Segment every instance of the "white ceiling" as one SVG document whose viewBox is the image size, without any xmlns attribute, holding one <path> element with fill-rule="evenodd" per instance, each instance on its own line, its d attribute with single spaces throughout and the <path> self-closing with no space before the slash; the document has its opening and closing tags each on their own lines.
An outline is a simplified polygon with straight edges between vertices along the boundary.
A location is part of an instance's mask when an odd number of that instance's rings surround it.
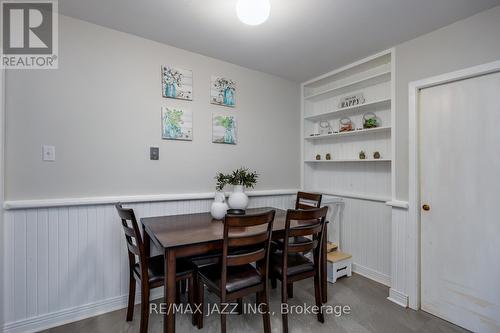
<svg viewBox="0 0 500 333">
<path fill-rule="evenodd" d="M 294 81 L 301 82 L 439 28 L 466 17 L 500 4 L 500 0 L 271 0 L 271 14 L 269 20 L 260 26 L 246 26 L 237 19 L 235 11 L 236 0 L 59 0 L 59 10 L 63 14 L 209 56 L 217 58 L 250 68 L 277 75 Z"/>
</svg>

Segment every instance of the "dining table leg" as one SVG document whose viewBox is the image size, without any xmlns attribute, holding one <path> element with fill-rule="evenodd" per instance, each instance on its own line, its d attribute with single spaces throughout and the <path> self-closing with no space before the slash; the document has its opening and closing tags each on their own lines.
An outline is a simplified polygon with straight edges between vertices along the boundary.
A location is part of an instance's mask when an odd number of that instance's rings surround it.
<svg viewBox="0 0 500 333">
<path fill-rule="evenodd" d="M 321 283 L 322 299 L 323 303 L 327 303 L 328 299 L 328 291 L 327 270 L 327 246 L 328 236 L 327 238 L 328 232 L 328 226 L 326 223 L 323 235 L 323 240 L 321 264 Z"/>
<path fill-rule="evenodd" d="M 176 293 L 176 262 L 175 251 L 172 249 L 165 249 L 164 258 L 165 270 L 164 293 L 165 303 L 166 307 L 166 311 L 164 314 L 163 333 L 175 333 L 175 314 L 174 309 Z"/>
</svg>

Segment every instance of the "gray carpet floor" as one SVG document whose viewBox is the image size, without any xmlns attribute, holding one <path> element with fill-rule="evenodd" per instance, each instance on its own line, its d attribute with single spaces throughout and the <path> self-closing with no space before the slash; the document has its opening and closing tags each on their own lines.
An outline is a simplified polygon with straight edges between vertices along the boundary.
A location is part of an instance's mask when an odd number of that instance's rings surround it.
<svg viewBox="0 0 500 333">
<path fill-rule="evenodd" d="M 319 323 L 314 314 L 289 314 L 289 329 L 291 333 L 352 332 L 360 333 L 377 332 L 383 333 L 422 332 L 437 333 L 468 332 L 464 329 L 424 312 L 405 309 L 387 300 L 388 288 L 354 273 L 353 277 L 340 279 L 334 284 L 329 284 L 329 300 L 328 305 L 349 305 L 350 313 L 337 317 L 333 314 L 326 316 L 324 324 Z M 140 306 L 136 306 L 133 322 L 125 322 L 126 309 L 105 314 L 44 331 L 54 333 L 70 333 L 91 332 L 95 333 L 124 332 L 139 332 L 140 312 Z M 262 332 L 262 317 L 258 314 L 244 314 L 242 315 L 229 315 L 227 321 L 228 332 Z M 191 317 L 187 314 L 176 314 L 176 331 L 181 333 L 188 332 L 220 332 L 220 326 L 219 316 L 214 314 L 204 318 L 204 327 L 201 331 L 191 325 Z M 314 291 L 312 279 L 294 284 L 294 298 L 289 301 L 290 305 L 314 304 Z M 276 312 L 271 317 L 272 332 L 281 332 L 280 295 L 278 282 L 278 289 L 272 290 L 270 295 L 271 305 L 271 312 Z M 162 332 L 162 316 L 154 314 L 150 316 L 149 332 Z M 207 293 L 205 301 L 214 305 L 218 302 L 216 297 Z M 255 296 L 244 299 L 245 304 L 255 302 Z"/>
</svg>

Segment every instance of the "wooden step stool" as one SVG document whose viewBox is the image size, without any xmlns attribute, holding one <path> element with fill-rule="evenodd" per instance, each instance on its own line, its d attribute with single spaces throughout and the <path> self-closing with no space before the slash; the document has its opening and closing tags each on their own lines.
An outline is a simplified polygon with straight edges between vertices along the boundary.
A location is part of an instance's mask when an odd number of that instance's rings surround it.
<svg viewBox="0 0 500 333">
<path fill-rule="evenodd" d="M 330 283 L 336 283 L 337 278 L 345 276 L 351 277 L 352 273 L 352 255 L 340 251 L 335 244 L 329 243 L 327 246 L 327 278 Z"/>
<path fill-rule="evenodd" d="M 338 246 L 336 244 L 329 242 L 327 244 L 327 253 L 333 252 L 334 251 L 338 249 Z"/>
</svg>

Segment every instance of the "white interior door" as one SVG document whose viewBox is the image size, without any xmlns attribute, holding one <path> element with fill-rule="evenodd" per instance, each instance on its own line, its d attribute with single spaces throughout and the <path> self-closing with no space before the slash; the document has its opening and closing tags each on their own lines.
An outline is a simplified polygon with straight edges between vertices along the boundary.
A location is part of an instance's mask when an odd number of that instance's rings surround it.
<svg viewBox="0 0 500 333">
<path fill-rule="evenodd" d="M 429 204 L 430 210 L 421 210 L 421 306 L 423 310 L 443 318 L 475 332 L 500 332 L 500 72 L 421 90 L 419 97 L 420 115 L 420 168 L 421 204 Z"/>
</svg>

